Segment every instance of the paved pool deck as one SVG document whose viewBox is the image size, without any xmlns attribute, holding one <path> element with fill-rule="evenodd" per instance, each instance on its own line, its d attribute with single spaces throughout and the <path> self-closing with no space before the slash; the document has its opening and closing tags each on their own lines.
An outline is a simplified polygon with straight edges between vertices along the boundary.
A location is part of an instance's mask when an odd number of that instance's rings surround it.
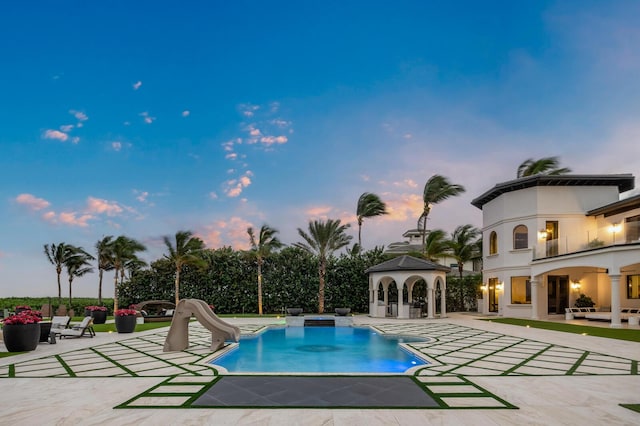
<svg viewBox="0 0 640 426">
<path fill-rule="evenodd" d="M 391 424 L 458 425 L 564 425 L 583 424 L 640 425 L 640 414 L 624 408 L 618 404 L 640 403 L 640 343 L 549 331 L 483 321 L 472 315 L 451 314 L 449 318 L 428 320 L 375 319 L 364 316 L 353 317 L 356 325 L 368 325 L 384 333 L 418 335 L 431 338 L 429 342 L 412 343 L 411 347 L 433 361 L 430 366 L 418 369 L 410 376 L 416 386 L 436 401 L 435 406 L 426 408 L 370 408 L 363 405 L 350 408 L 317 408 L 312 401 L 306 408 L 279 408 L 277 401 L 263 408 L 233 408 L 218 406 L 219 400 L 204 399 L 206 408 L 194 403 L 208 392 L 221 390 L 225 378 L 214 369 L 201 363 L 210 355 L 208 331 L 194 323 L 190 327 L 190 348 L 184 352 L 162 353 L 166 328 L 131 334 L 99 333 L 95 338 L 65 339 L 54 345 L 42 342 L 34 352 L 0 359 L 0 390 L 2 394 L 2 424 L 41 424 L 76 425 L 109 424 L 162 425 L 177 424 L 214 424 L 387 425 Z M 275 318 L 226 318 L 229 322 L 239 326 L 243 334 L 257 333 L 266 326 L 284 322 Z M 361 386 L 346 378 L 347 386 Z M 314 385 L 306 376 L 306 387 Z"/>
</svg>

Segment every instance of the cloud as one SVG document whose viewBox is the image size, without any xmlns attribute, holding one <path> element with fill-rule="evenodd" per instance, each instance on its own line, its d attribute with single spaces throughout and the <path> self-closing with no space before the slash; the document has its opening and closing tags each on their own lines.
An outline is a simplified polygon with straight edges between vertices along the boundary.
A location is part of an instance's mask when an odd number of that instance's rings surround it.
<svg viewBox="0 0 640 426">
<path fill-rule="evenodd" d="M 42 216 L 42 219 L 48 222 L 56 223 L 55 222 L 56 215 L 54 211 L 47 211 L 49 212 L 45 212 Z"/>
<path fill-rule="evenodd" d="M 67 133 L 71 131 L 74 127 L 75 126 L 71 124 L 69 125 L 64 125 L 60 126 L 60 130 L 63 132 Z"/>
<path fill-rule="evenodd" d="M 423 210 L 424 205 L 422 196 L 418 194 L 405 194 L 383 193 L 382 197 L 387 206 L 388 214 L 380 217 L 380 220 L 385 221 L 405 221 L 414 218 L 417 220 Z"/>
<path fill-rule="evenodd" d="M 138 195 L 136 196 L 136 200 L 140 201 L 138 202 L 143 202 L 143 203 L 147 201 L 147 198 L 149 194 L 147 191 L 142 191 L 144 192 L 138 192 Z"/>
<path fill-rule="evenodd" d="M 250 227 L 254 227 L 252 223 L 240 217 L 234 216 L 226 220 L 217 220 L 214 224 L 206 226 L 202 238 L 209 248 L 218 248 L 224 246 L 230 246 L 237 250 L 248 250 L 250 246 L 247 230 Z"/>
<path fill-rule="evenodd" d="M 122 147 L 122 143 L 120 142 L 112 142 L 111 145 L 114 151 L 120 151 Z"/>
<path fill-rule="evenodd" d="M 122 213 L 123 209 L 117 202 L 109 201 L 102 199 L 92 197 L 88 197 L 87 204 L 89 213 L 104 214 L 108 216 L 116 216 Z"/>
<path fill-rule="evenodd" d="M 56 130 L 55 130 L 50 129 L 45 131 L 43 137 L 46 139 L 53 139 L 63 141 L 67 141 L 69 137 L 66 133 Z"/>
<path fill-rule="evenodd" d="M 288 142 L 288 138 L 285 136 L 265 136 L 261 138 L 260 137 L 260 142 L 264 144 L 265 145 L 270 146 L 274 144 L 283 144 Z"/>
<path fill-rule="evenodd" d="M 269 123 L 276 126 L 280 128 L 286 128 L 290 126 L 291 126 L 292 122 L 281 119 L 273 119 L 275 120 L 270 120 Z"/>
<path fill-rule="evenodd" d="M 137 81 L 137 82 L 132 85 L 132 86 L 134 90 L 138 90 L 142 85 L 142 82 L 141 81 Z"/>
<path fill-rule="evenodd" d="M 249 186 L 252 182 L 250 177 L 254 174 L 250 171 L 246 171 L 245 174 L 238 179 L 231 179 L 226 182 L 227 187 L 224 192 L 229 197 L 233 198 L 238 197 L 242 193 L 243 189 Z"/>
<path fill-rule="evenodd" d="M 20 204 L 24 205 L 31 210 L 36 211 L 41 210 L 47 208 L 50 204 L 46 199 L 38 198 L 31 194 L 25 193 L 17 196 L 15 200 Z"/>
<path fill-rule="evenodd" d="M 333 210 L 333 207 L 327 206 L 314 206 L 316 207 L 311 207 L 305 210 L 305 214 L 313 219 L 326 219 L 328 218 L 328 214 Z"/>
<path fill-rule="evenodd" d="M 80 137 L 76 137 L 78 136 L 71 138 L 71 142 L 74 144 L 78 144 L 80 141 Z"/>
<path fill-rule="evenodd" d="M 213 200 L 219 199 L 218 198 L 218 196 L 216 192 L 210 192 L 209 194 L 209 198 Z"/>
<path fill-rule="evenodd" d="M 238 106 L 240 111 L 245 117 L 253 117 L 256 111 L 257 111 L 261 108 L 259 106 L 250 104 L 242 104 Z"/>
<path fill-rule="evenodd" d="M 188 110 L 184 110 L 183 112 L 182 110 L 181 116 L 184 117 L 188 117 L 190 115 L 190 111 Z"/>
<path fill-rule="evenodd" d="M 143 117 L 143 119 L 146 124 L 150 124 L 154 122 L 156 119 L 156 117 L 154 117 L 150 116 L 148 112 L 145 111 L 145 112 L 140 113 L 139 116 Z"/>
<path fill-rule="evenodd" d="M 78 121 L 82 122 L 88 120 L 88 116 L 83 112 L 75 110 L 69 110 L 69 113 L 73 115 Z M 81 125 L 78 125 L 78 127 L 81 127 Z"/>
<path fill-rule="evenodd" d="M 235 160 L 237 157 L 237 153 L 230 153 L 225 156 L 225 159 Z"/>
<path fill-rule="evenodd" d="M 58 215 L 58 220 L 65 225 L 83 227 L 88 227 L 88 221 L 94 217 L 88 214 L 83 214 L 79 216 L 74 212 L 63 212 Z"/>
<path fill-rule="evenodd" d="M 397 187 L 405 187 L 416 188 L 419 186 L 418 185 L 414 180 L 410 179 L 404 179 L 403 181 L 393 182 L 393 185 Z"/>
</svg>

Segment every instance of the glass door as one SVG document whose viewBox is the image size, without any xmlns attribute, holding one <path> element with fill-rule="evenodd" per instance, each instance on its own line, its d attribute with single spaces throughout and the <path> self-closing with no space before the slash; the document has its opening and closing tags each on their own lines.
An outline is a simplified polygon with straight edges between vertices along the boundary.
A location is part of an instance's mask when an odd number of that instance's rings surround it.
<svg viewBox="0 0 640 426">
<path fill-rule="evenodd" d="M 546 235 L 546 257 L 558 255 L 558 221 L 546 221 L 546 227 L 545 225 Z"/>
<path fill-rule="evenodd" d="M 568 276 L 549 276 L 547 280 L 548 284 L 548 313 L 553 314 L 561 314 L 565 313 L 565 308 L 568 307 L 569 297 L 569 280 Z"/>
<path fill-rule="evenodd" d="M 498 312 L 498 289 L 497 291 L 498 279 L 496 278 L 489 278 L 488 288 L 489 308 L 489 312 Z"/>
</svg>

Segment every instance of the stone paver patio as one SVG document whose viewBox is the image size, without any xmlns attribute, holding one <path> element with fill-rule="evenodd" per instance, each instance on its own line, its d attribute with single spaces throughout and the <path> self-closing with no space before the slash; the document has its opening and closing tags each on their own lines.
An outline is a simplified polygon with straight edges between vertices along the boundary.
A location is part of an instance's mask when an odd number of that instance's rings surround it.
<svg viewBox="0 0 640 426">
<path fill-rule="evenodd" d="M 89 424 L 94 422 L 76 416 L 82 411 L 98 422 L 135 418 L 137 424 L 167 424 L 179 421 L 194 423 L 213 421 L 225 424 L 282 422 L 302 424 L 379 424 L 417 422 L 424 424 L 456 422 L 463 424 L 565 424 L 584 423 L 639 424 L 640 415 L 619 406 L 619 403 L 640 403 L 640 378 L 638 371 L 640 344 L 498 324 L 463 316 L 427 321 L 376 320 L 366 317 L 356 317 L 356 323 L 369 325 L 383 333 L 427 336 L 431 341 L 408 344 L 435 362 L 414 372 L 414 382 L 438 404 L 435 408 L 403 409 L 353 407 L 336 409 L 304 409 L 314 415 L 299 417 L 294 408 L 282 409 L 275 404 L 269 408 L 199 408 L 194 402 L 208 390 L 218 385 L 218 372 L 212 367 L 203 365 L 202 359 L 210 356 L 209 346 L 210 334 L 197 323 L 190 326 L 190 347 L 186 352 L 162 353 L 166 328 L 128 335 L 100 333 L 95 339 L 64 340 L 55 345 L 42 344 L 32 353 L 0 359 L 0 386 L 5 389 L 4 406 L 10 410 L 4 421 L 21 422 L 35 418 L 36 412 L 58 424 Z M 58 409 L 46 412 L 65 393 L 72 399 L 77 389 L 85 389 L 76 399 L 80 411 L 64 414 Z M 246 334 L 258 332 L 268 324 L 282 321 L 271 318 L 232 320 Z M 170 418 L 155 414 L 167 410 L 172 413 Z M 140 418 L 139 411 L 149 414 Z"/>
</svg>

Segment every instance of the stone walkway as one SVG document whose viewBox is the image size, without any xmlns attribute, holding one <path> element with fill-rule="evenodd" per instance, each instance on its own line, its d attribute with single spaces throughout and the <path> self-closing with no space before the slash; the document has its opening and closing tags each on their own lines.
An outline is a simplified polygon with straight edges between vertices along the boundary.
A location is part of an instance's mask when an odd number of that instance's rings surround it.
<svg viewBox="0 0 640 426">
<path fill-rule="evenodd" d="M 383 321 L 360 317 L 357 322 L 370 325 L 382 333 L 417 335 L 429 338 L 429 342 L 409 343 L 410 347 L 432 361 L 431 365 L 414 370 L 414 380 L 417 386 L 436 402 L 435 407 L 421 410 L 484 409 L 523 409 L 524 395 L 512 391 L 522 387 L 522 380 L 528 378 L 533 385 L 535 377 L 550 380 L 583 377 L 590 380 L 600 377 L 606 380 L 601 383 L 612 383 L 611 377 L 620 376 L 621 383 L 629 383 L 630 398 L 614 403 L 640 403 L 640 378 L 638 374 L 639 344 L 596 338 L 578 340 L 581 336 L 495 324 L 463 318 L 423 321 Z M 198 408 L 197 400 L 220 384 L 218 372 L 214 367 L 203 364 L 203 358 L 209 357 L 210 333 L 196 322 L 190 325 L 190 347 L 186 352 L 162 353 L 166 329 L 154 330 L 124 337 L 115 335 L 102 338 L 64 340 L 55 345 L 41 344 L 38 350 L 28 354 L 0 359 L 0 385 L 36 378 L 49 387 L 56 387 L 49 380 L 60 381 L 61 386 L 68 379 L 80 379 L 90 382 L 97 379 L 139 381 L 138 391 L 128 395 L 125 391 L 111 407 L 121 409 Z M 258 332 L 275 319 L 255 319 L 236 322 L 244 335 Z M 620 408 L 619 418 L 633 418 L 639 414 Z M 140 389 L 145 378 L 157 381 Z M 497 387 L 493 378 L 508 381 Z M 42 347 L 43 352 L 52 352 L 43 356 L 36 356 Z M 16 414 L 15 421 L 26 419 Z M 366 407 L 365 403 L 350 408 Z M 259 409 L 247 408 L 251 413 Z M 273 403 L 272 408 L 283 406 Z M 628 424 L 624 421 L 613 424 Z"/>
</svg>

